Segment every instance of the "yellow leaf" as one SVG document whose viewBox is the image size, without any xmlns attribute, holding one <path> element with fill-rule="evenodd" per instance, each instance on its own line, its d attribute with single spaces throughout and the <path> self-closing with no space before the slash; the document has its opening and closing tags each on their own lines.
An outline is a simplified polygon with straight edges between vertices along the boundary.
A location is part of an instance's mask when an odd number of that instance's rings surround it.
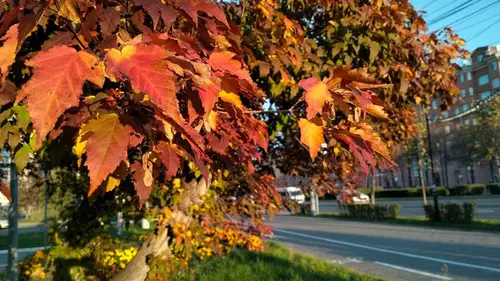
<svg viewBox="0 0 500 281">
<path fill-rule="evenodd" d="M 324 143 L 323 129 L 323 125 L 322 120 L 318 118 L 314 118 L 314 119 L 310 121 L 306 119 L 302 118 L 298 122 L 300 130 L 301 136 L 300 142 L 304 144 L 309 148 L 310 155 L 313 161 L 315 159 L 321 147 L 321 144 Z"/>
<path fill-rule="evenodd" d="M 237 107 L 238 108 L 242 108 L 243 106 L 243 105 L 240 98 L 237 94 L 232 93 L 228 93 L 223 90 L 222 91 L 218 93 L 220 94 L 217 96 L 225 102 L 230 103 Z"/>
<path fill-rule="evenodd" d="M 381 106 L 373 104 L 368 104 L 366 111 L 370 114 L 376 117 L 383 119 L 387 119 L 388 117 L 387 113 L 384 111 L 383 106 Z"/>
<path fill-rule="evenodd" d="M 421 103 L 422 99 L 421 98 L 417 96 L 416 98 L 415 96 L 415 101 L 417 105 Z"/>
<path fill-rule="evenodd" d="M 87 142 L 87 140 L 82 138 L 85 133 L 84 128 L 82 127 L 79 132 L 75 145 L 73 147 L 73 152 L 78 158 L 77 163 L 79 167 L 81 164 L 82 156 L 85 151 Z"/>
<path fill-rule="evenodd" d="M 217 125 L 218 115 L 218 113 L 212 110 L 207 114 L 205 116 L 204 125 L 206 130 L 210 132 L 211 130 L 216 129 Z"/>
<path fill-rule="evenodd" d="M 120 184 L 120 180 L 112 176 L 109 176 L 106 183 L 106 192 L 110 192 L 111 191 L 115 188 Z"/>
</svg>

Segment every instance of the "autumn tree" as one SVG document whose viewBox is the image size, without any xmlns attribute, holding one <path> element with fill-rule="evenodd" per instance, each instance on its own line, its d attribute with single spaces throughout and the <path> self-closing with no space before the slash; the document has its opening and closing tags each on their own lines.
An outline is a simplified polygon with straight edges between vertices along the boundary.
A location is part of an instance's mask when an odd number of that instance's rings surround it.
<svg viewBox="0 0 500 281">
<path fill-rule="evenodd" d="M 369 169 L 379 165 L 384 168 L 383 158 L 365 158 L 361 152 L 352 154 L 348 151 L 356 151 L 357 140 L 365 140 L 370 137 L 362 134 L 372 129 L 380 133 L 381 139 L 389 145 L 410 140 L 415 136 L 415 105 L 429 106 L 433 98 L 442 99 L 445 108 L 459 92 L 456 83 L 455 70 L 459 67 L 451 61 L 467 55 L 461 47 L 465 42 L 448 29 L 435 33 L 427 33 L 427 27 L 422 17 L 408 1 L 306 1 L 254 1 L 238 1 L 225 7 L 232 18 L 242 27 L 242 44 L 245 48 L 247 62 L 253 69 L 253 77 L 267 94 L 274 113 L 262 117 L 268 125 L 270 140 L 268 162 L 286 173 L 313 177 L 320 182 L 335 183 L 334 179 L 353 178 L 361 170 L 365 173 Z M 322 153 L 318 154 L 319 161 L 308 162 L 307 148 L 295 140 L 300 139 L 295 114 L 306 114 L 304 105 L 313 102 L 319 108 L 333 107 L 331 116 L 336 129 L 356 131 L 353 144 L 347 139 L 335 138 Z M 380 81 L 379 90 L 371 92 L 371 96 L 358 94 L 357 89 L 346 89 L 356 97 L 343 103 L 334 97 L 326 99 L 310 90 L 310 85 L 298 82 L 311 76 L 323 79 L 328 76 L 328 68 L 337 68 L 341 65 L 363 69 L 363 79 L 370 81 Z M 343 109 L 352 104 L 368 113 L 355 112 L 351 115 Z M 319 140 L 314 147 L 319 150 Z M 360 128 L 367 125 L 370 129 Z"/>
<path fill-rule="evenodd" d="M 254 1 L 213 3 L 207 0 L 170 0 L 96 1 L 86 0 L 20 1 L 3 0 L 0 25 L 0 106 L 1 142 L 12 152 L 18 169 L 23 171 L 32 156 L 73 176 L 73 194 L 84 195 L 81 204 L 95 220 L 118 210 L 143 210 L 152 206 L 161 210 L 155 231 L 144 243 L 128 266 L 115 276 L 115 280 L 164 280 L 179 266 L 185 266 L 191 258 L 226 253 L 232 246 L 245 246 L 252 250 L 263 248 L 262 236 L 270 231 L 262 222 L 264 213 L 273 214 L 280 206 L 280 198 L 264 164 L 276 165 L 286 173 L 319 175 L 313 181 L 343 180 L 354 185 L 360 175 L 358 165 L 365 174 L 375 167 L 394 167 L 388 146 L 413 134 L 413 103 L 429 104 L 432 96 L 441 96 L 446 105 L 457 92 L 454 72 L 457 66 L 449 62 L 461 55 L 461 40 L 448 30 L 443 34 L 426 34 L 425 22 L 407 1 L 306 1 Z"/>
</svg>

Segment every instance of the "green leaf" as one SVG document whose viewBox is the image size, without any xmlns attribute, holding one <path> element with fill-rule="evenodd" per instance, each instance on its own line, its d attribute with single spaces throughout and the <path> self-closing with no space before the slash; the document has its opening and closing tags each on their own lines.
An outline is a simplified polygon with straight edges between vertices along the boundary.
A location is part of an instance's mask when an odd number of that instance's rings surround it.
<svg viewBox="0 0 500 281">
<path fill-rule="evenodd" d="M 370 44 L 370 63 L 374 63 L 373 62 L 378 55 L 380 51 L 380 46 L 377 42 L 373 41 Z"/>
<path fill-rule="evenodd" d="M 23 106 L 15 106 L 13 109 L 15 110 L 13 111 L 17 113 L 17 125 L 22 129 L 25 131 L 27 128 L 30 122 L 31 122 L 30 117 L 25 105 L 21 105 Z"/>
<path fill-rule="evenodd" d="M 33 152 L 31 148 L 27 144 L 23 144 L 23 145 L 15 154 L 14 158 L 14 162 L 19 172 L 20 172 L 25 168 L 28 163 L 30 158 L 30 154 Z"/>
</svg>

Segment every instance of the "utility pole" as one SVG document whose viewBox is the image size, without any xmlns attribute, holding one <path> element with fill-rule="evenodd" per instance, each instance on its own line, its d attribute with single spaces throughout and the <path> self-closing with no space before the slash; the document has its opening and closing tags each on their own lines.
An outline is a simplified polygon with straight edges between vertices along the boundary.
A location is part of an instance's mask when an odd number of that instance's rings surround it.
<svg viewBox="0 0 500 281">
<path fill-rule="evenodd" d="M 17 168 L 14 162 L 12 157 L 10 157 L 10 182 L 11 202 L 9 208 L 9 212 L 8 216 L 9 226 L 8 231 L 9 237 L 8 260 L 8 275 L 9 281 L 18 281 L 18 183 Z"/>
<path fill-rule="evenodd" d="M 427 130 L 427 137 L 428 141 L 429 153 L 431 168 L 432 187 L 434 200 L 434 206 L 436 214 L 436 218 L 439 222 L 440 218 L 440 213 L 435 183 L 435 174 L 433 156 L 432 146 L 430 128 L 430 122 L 427 113 L 425 113 L 426 122 Z"/>
</svg>

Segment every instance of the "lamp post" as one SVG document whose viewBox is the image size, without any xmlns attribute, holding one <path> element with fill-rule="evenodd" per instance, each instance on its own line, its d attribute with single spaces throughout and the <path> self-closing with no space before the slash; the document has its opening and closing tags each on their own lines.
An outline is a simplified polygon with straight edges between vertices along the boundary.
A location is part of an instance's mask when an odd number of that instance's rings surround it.
<svg viewBox="0 0 500 281">
<path fill-rule="evenodd" d="M 8 277 L 9 281 L 18 281 L 18 212 L 18 181 L 17 168 L 10 154 L 6 154 L 2 153 L 2 157 L 4 162 L 2 164 L 6 165 L 9 170 L 10 181 L 10 185 L 11 201 L 9 206 L 8 215 L 8 237 L 9 241 L 8 254 L 8 262 L 7 269 Z"/>
<path fill-rule="evenodd" d="M 427 131 L 427 137 L 428 141 L 429 153 L 431 168 L 431 173 L 432 183 L 431 187 L 433 192 L 434 203 L 434 207 L 436 214 L 436 220 L 440 221 L 440 213 L 435 182 L 436 184 L 435 178 L 435 174 L 433 156 L 430 128 L 430 122 L 427 114 L 425 114 Z"/>
</svg>

